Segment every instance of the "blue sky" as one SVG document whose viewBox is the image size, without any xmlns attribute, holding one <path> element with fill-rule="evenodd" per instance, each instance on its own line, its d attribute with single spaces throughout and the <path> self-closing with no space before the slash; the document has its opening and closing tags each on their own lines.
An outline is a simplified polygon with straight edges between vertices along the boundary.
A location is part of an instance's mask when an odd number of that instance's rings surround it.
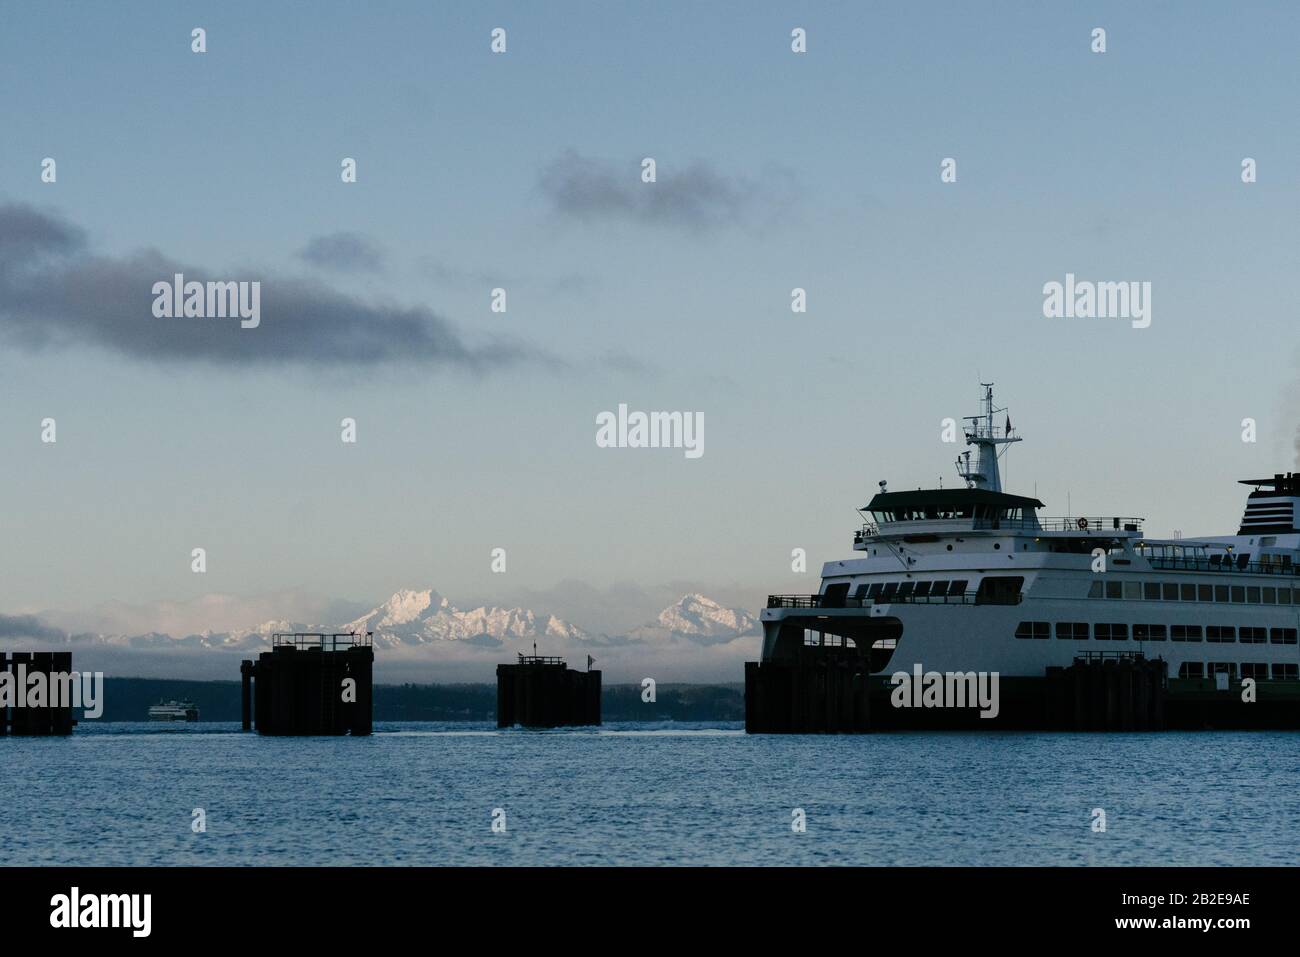
<svg viewBox="0 0 1300 957">
<path fill-rule="evenodd" d="M 882 477 L 896 488 L 952 481 L 953 447 L 939 443 L 940 419 L 973 413 L 980 379 L 993 380 L 1026 441 L 1011 452 L 1008 487 L 1044 498 L 1048 510 L 1144 514 L 1155 534 L 1234 532 L 1244 496 L 1234 480 L 1294 467 L 1293 437 L 1300 418 L 1295 321 L 1300 138 L 1295 121 L 1299 11 L 1287 4 L 579 4 L 9 4 L 0 38 L 0 204 L 24 204 L 83 231 L 88 254 L 119 264 L 147 249 L 216 278 L 263 279 L 265 327 L 231 336 L 266 334 L 277 283 L 305 282 L 376 309 L 427 309 L 473 350 L 510 342 L 529 358 L 480 370 L 403 355 L 381 364 L 275 359 L 241 364 L 124 352 L 102 337 L 31 348 L 0 303 L 1 612 L 186 600 L 211 591 L 249 597 L 293 588 L 365 604 L 415 584 L 467 601 L 542 597 L 558 583 L 687 583 L 753 605 L 769 590 L 813 590 L 819 562 L 848 554 L 855 514 Z M 1153 283 L 1153 324 L 1044 319 L 1041 287 L 1065 276 Z M 706 454 L 596 448 L 595 415 L 618 406 L 703 413 Z M 614 200 L 638 202 L 643 188 L 698 197 L 697 216 L 609 201 L 584 213 L 562 201 L 555 180 L 580 188 L 591 169 L 615 177 Z M 308 243 L 338 233 L 362 238 L 379 255 L 379 271 L 345 271 L 304 260 Z M 808 548 L 812 576 L 790 575 L 792 547 Z M 489 549 L 508 549 L 507 574 L 490 573 Z M 338 441 L 343 416 L 357 418 L 358 444 Z M 808 289 L 809 313 L 790 313 L 792 287 Z M 807 28 L 808 54 L 790 53 L 789 31 Z M 657 160 L 660 183 L 638 182 L 644 156 Z M 57 418 L 58 443 L 40 444 L 40 420 Z M 508 289 L 508 313 L 488 310 L 492 287 Z M 358 183 L 340 183 L 341 158 L 357 158 Z M 508 53 L 489 52 L 489 31 L 508 30 Z M 1240 182 L 1242 157 L 1258 160 L 1259 182 Z M 1241 419 L 1258 419 L 1258 443 L 1240 442 Z M 189 571 L 194 546 L 208 549 L 208 573 Z M 957 159 L 958 182 L 940 183 L 939 161 Z M 58 183 L 40 182 L 40 160 L 57 159 Z M 194 26 L 207 29 L 208 53 L 189 51 Z M 1107 29 L 1107 53 L 1090 53 L 1090 31 Z M 150 316 L 144 288 L 138 322 L 176 333 Z M 553 609 L 589 625 L 579 607 Z"/>
</svg>

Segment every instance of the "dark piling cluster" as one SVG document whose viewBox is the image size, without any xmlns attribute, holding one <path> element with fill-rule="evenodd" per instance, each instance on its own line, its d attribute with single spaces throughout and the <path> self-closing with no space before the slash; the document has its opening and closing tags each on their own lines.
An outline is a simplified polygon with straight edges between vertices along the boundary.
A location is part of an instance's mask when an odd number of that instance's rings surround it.
<svg viewBox="0 0 1300 957">
<path fill-rule="evenodd" d="M 250 730 L 254 725 L 260 735 L 369 735 L 372 730 L 372 678 L 374 655 L 370 634 L 274 634 L 271 651 L 261 653 L 256 662 L 248 660 L 241 662 L 243 730 Z"/>
<path fill-rule="evenodd" d="M 497 727 L 549 727 L 601 725 L 601 672 L 597 670 L 579 671 L 568 668 L 562 658 L 520 655 L 516 664 L 499 664 L 497 668 Z"/>
<path fill-rule="evenodd" d="M 66 690 L 60 692 L 60 706 L 54 706 L 55 684 L 72 675 L 71 652 L 15 652 L 6 654 L 0 652 L 0 671 L 8 672 L 17 695 L 25 702 L 31 676 L 38 674 L 44 677 L 46 693 L 44 706 L 32 707 L 26 705 L 0 708 L 0 735 L 31 736 L 69 735 L 75 723 Z"/>
<path fill-rule="evenodd" d="M 871 706 L 868 674 L 865 664 L 857 654 L 801 654 L 796 659 L 745 663 L 745 710 L 746 730 L 751 733 L 859 733 L 871 730 Z"/>
<path fill-rule="evenodd" d="M 1164 728 L 1168 686 L 1165 661 L 1159 659 L 1124 657 L 1077 659 L 1069 667 L 1047 667 L 1044 691 L 1044 727 L 1051 730 L 1126 731 L 1160 730 Z"/>
</svg>

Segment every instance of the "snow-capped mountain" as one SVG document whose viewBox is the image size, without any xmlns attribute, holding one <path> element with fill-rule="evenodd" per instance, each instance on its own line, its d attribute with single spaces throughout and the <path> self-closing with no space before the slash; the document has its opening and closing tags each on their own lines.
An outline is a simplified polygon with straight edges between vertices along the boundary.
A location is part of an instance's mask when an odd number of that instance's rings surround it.
<svg viewBox="0 0 1300 957">
<path fill-rule="evenodd" d="M 687 594 L 660 612 L 654 620 L 617 636 L 594 635 L 561 618 L 518 607 L 482 606 L 467 610 L 458 609 L 434 590 L 401 590 L 366 614 L 346 624 L 325 625 L 280 619 L 266 621 L 249 628 L 172 635 L 157 631 L 143 634 L 72 632 L 46 626 L 33 618 L 31 637 L 59 643 L 80 643 L 152 650 L 184 649 L 225 651 L 250 655 L 270 648 L 273 633 L 320 633 L 371 632 L 379 647 L 435 650 L 440 641 L 492 648 L 517 641 L 522 652 L 532 640 L 550 640 L 550 645 L 538 647 L 543 653 L 572 653 L 562 645 L 574 641 L 609 647 L 650 643 L 661 644 L 677 642 L 708 646 L 762 633 L 758 620 L 740 608 L 728 608 L 698 593 Z"/>
<path fill-rule="evenodd" d="M 552 615 L 541 615 L 524 608 L 480 607 L 464 611 L 457 609 L 434 590 L 402 590 L 364 616 L 341 627 L 342 631 L 373 631 L 376 644 L 393 647 L 447 640 L 460 640 L 481 643 L 497 643 L 519 639 L 546 638 L 565 640 L 584 640 L 592 637 L 580 628 Z"/>
<path fill-rule="evenodd" d="M 631 637 L 642 640 L 662 640 L 666 638 L 689 641 L 699 644 L 716 644 L 730 641 L 735 638 L 761 632 L 760 622 L 742 609 L 728 608 L 700 594 L 686 594 L 678 601 L 663 610 L 652 623 L 633 630 Z"/>
</svg>

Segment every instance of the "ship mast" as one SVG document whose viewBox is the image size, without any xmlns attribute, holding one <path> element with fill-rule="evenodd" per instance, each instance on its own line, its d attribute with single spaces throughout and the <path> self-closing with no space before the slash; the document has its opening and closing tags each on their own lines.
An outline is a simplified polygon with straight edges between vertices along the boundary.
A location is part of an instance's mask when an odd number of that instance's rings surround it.
<svg viewBox="0 0 1300 957">
<path fill-rule="evenodd" d="M 960 455 L 956 463 L 958 474 L 966 483 L 968 488 L 979 488 L 996 492 L 1002 491 L 998 460 L 1004 450 L 999 448 L 1021 440 L 1021 436 L 1013 436 L 1008 415 L 1004 429 L 999 430 L 994 424 L 994 414 L 1007 412 L 1006 408 L 995 408 L 993 400 L 993 383 L 980 383 L 984 391 L 982 414 L 962 418 L 970 424 L 964 429 L 967 445 L 976 447 L 977 457 L 972 468 L 970 449 Z"/>
</svg>

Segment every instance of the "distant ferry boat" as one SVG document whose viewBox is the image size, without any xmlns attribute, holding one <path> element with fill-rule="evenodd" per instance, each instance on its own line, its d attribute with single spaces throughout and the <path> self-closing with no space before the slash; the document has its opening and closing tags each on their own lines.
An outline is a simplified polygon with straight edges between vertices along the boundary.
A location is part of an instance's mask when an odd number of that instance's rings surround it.
<svg viewBox="0 0 1300 957">
<path fill-rule="evenodd" d="M 1140 518 L 1106 516 L 1039 517 L 1040 500 L 1002 491 L 998 459 L 1005 445 L 1021 440 L 1009 425 L 995 426 L 992 384 L 985 384 L 982 414 L 966 418 L 965 440 L 978 451 L 974 465 L 968 450 L 956 462 L 964 487 L 889 491 L 885 482 L 864 509 L 870 519 L 855 533 L 853 547 L 860 557 L 824 563 L 819 594 L 771 596 L 762 614 L 764 662 L 795 660 L 804 644 L 854 646 L 874 676 L 922 663 L 928 670 L 1042 677 L 1047 668 L 1095 658 L 1161 659 L 1169 679 L 1212 679 L 1221 686 L 1244 679 L 1293 682 L 1300 676 L 1300 472 L 1241 482 L 1251 488 L 1237 534 L 1189 538 L 1145 537 Z"/>
<path fill-rule="evenodd" d="M 196 721 L 200 718 L 197 706 L 192 701 L 179 701 L 171 700 L 160 703 L 149 708 L 148 716 L 150 721 Z"/>
</svg>

